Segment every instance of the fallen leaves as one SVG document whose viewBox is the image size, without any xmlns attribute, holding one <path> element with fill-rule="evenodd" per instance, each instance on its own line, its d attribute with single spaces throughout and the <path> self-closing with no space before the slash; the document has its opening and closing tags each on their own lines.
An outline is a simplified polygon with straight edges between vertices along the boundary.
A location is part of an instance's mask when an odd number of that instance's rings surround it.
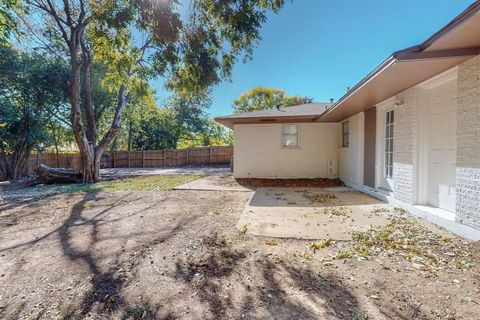
<svg viewBox="0 0 480 320">
<path fill-rule="evenodd" d="M 246 224 L 245 223 L 242 227 L 241 232 L 242 234 L 246 234 L 248 231 L 248 225 Z"/>
<path fill-rule="evenodd" d="M 306 191 L 303 193 L 303 197 L 310 200 L 313 203 L 319 203 L 324 204 L 332 200 L 338 198 L 333 194 L 328 193 L 314 194 L 310 193 L 312 192 Z"/>
<path fill-rule="evenodd" d="M 275 240 L 273 239 L 269 239 L 265 241 L 265 244 L 271 246 L 275 246 L 279 243 Z"/>
<path fill-rule="evenodd" d="M 340 217 L 347 217 L 348 215 L 348 208 L 346 207 L 327 207 L 323 209 L 323 213 L 331 217 L 335 216 Z"/>
<path fill-rule="evenodd" d="M 332 239 L 326 239 L 324 240 L 311 243 L 310 248 L 313 252 L 314 253 L 316 253 L 317 250 L 322 249 L 329 246 L 332 242 Z"/>
<path fill-rule="evenodd" d="M 468 248 L 467 243 L 458 239 L 451 239 L 429 230 L 414 219 L 401 217 L 391 219 L 387 225 L 381 227 L 371 228 L 365 232 L 359 232 L 354 235 L 355 251 L 361 257 L 366 258 L 371 255 L 378 255 L 382 253 L 395 258 L 400 258 L 411 263 L 411 267 L 416 270 L 434 272 L 448 268 L 464 269 L 469 268 L 472 264 L 469 259 L 470 255 Z"/>
</svg>

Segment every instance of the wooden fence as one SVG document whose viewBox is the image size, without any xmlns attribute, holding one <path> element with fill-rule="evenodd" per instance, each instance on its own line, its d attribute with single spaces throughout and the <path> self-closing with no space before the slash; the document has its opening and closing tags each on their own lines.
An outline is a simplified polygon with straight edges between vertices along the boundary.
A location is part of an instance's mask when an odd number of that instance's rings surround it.
<svg viewBox="0 0 480 320">
<path fill-rule="evenodd" d="M 173 149 L 145 151 L 114 151 L 103 155 L 101 161 L 101 168 L 133 168 L 164 167 L 175 166 L 198 165 L 226 165 L 230 164 L 233 153 L 233 146 L 215 146 L 213 147 L 197 147 L 193 148 L 172 150 Z M 28 171 L 29 174 L 33 173 L 37 165 L 41 163 L 51 167 L 55 167 L 80 169 L 82 163 L 79 153 L 63 153 L 58 155 L 55 153 L 40 153 L 29 156 Z"/>
</svg>

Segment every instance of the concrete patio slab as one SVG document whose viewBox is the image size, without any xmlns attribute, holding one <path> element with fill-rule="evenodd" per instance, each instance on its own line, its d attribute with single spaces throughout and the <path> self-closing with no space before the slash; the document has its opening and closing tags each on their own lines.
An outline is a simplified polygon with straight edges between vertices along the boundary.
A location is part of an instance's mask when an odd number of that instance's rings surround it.
<svg viewBox="0 0 480 320">
<path fill-rule="evenodd" d="M 385 225 L 388 221 L 386 212 L 393 209 L 393 207 L 365 194 L 349 189 L 338 189 L 341 191 L 332 191 L 316 188 L 258 188 L 245 208 L 236 226 L 240 230 L 246 230 L 247 233 L 259 236 L 285 238 L 316 239 L 351 240 L 353 233 L 367 230 L 372 226 Z"/>
</svg>

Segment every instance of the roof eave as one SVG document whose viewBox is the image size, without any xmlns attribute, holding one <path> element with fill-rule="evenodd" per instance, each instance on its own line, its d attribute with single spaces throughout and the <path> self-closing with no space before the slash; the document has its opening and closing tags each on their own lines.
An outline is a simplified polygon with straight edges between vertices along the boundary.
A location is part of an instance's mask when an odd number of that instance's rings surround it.
<svg viewBox="0 0 480 320">
<path fill-rule="evenodd" d="M 387 68 L 399 61 L 399 57 L 405 61 L 406 61 L 409 54 L 421 53 L 433 44 L 439 39 L 471 17 L 478 13 L 480 9 L 480 1 L 477 1 L 471 5 L 459 15 L 456 17 L 449 23 L 426 40 L 419 45 L 414 46 L 404 49 L 395 52 L 368 74 L 350 90 L 344 95 L 319 118 L 326 117 L 336 110 L 345 101 L 356 93 L 369 82 Z M 468 55 L 479 49 L 477 48 L 466 48 L 462 50 L 471 51 L 464 53 Z"/>
<path fill-rule="evenodd" d="M 234 125 L 251 124 L 270 124 L 293 123 L 311 123 L 316 122 L 316 119 L 322 115 L 310 115 L 306 116 L 304 115 L 302 116 L 294 116 L 260 117 L 242 117 L 244 118 L 237 117 L 233 118 L 225 117 L 219 117 L 215 118 L 215 121 L 233 130 Z"/>
</svg>

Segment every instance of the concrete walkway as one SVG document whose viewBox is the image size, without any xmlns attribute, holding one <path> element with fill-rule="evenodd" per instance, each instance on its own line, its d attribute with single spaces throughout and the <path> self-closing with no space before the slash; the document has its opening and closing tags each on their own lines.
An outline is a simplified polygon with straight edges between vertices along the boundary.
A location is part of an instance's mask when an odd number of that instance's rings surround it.
<svg viewBox="0 0 480 320">
<path fill-rule="evenodd" d="M 229 175 L 231 172 L 229 167 L 219 166 L 212 167 L 202 166 L 183 166 L 181 167 L 175 167 L 153 168 L 111 168 L 101 169 L 101 173 L 102 177 L 125 176 L 159 175 L 191 175 L 222 176 Z"/>
<path fill-rule="evenodd" d="M 185 184 L 174 188 L 174 190 L 191 190 L 214 191 L 231 191 L 248 192 L 252 192 L 251 188 L 240 185 L 233 177 L 230 173 L 227 175 L 210 175 L 205 177 Z"/>
</svg>

